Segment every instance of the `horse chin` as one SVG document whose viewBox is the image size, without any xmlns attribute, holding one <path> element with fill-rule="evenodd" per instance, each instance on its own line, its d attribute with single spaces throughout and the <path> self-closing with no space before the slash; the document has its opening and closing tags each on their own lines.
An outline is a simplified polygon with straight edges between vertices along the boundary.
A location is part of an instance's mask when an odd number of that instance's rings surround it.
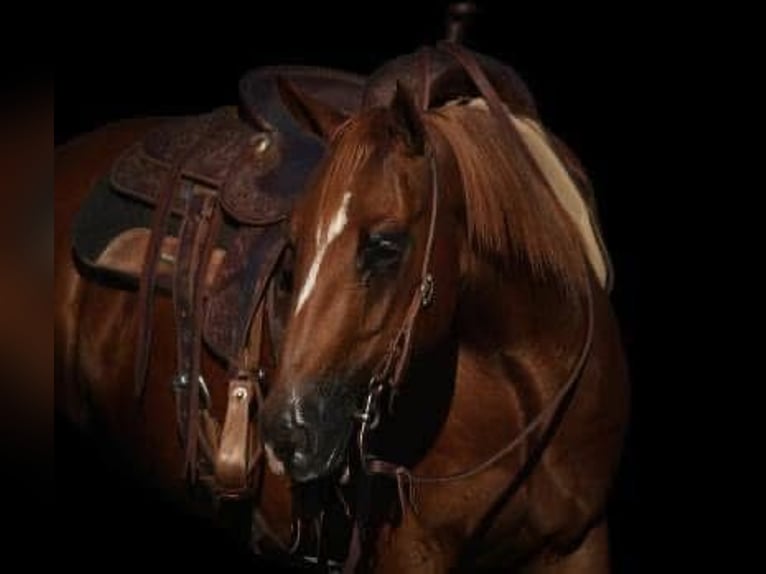
<svg viewBox="0 0 766 574">
<path fill-rule="evenodd" d="M 330 442 L 333 446 L 328 449 L 322 449 L 327 453 L 322 456 L 307 457 L 297 452 L 288 466 L 289 475 L 293 482 L 304 483 L 327 478 L 337 478 L 341 480 L 346 471 L 348 464 L 348 456 L 349 440 L 353 426 L 349 423 L 347 428 L 340 438 Z"/>
</svg>

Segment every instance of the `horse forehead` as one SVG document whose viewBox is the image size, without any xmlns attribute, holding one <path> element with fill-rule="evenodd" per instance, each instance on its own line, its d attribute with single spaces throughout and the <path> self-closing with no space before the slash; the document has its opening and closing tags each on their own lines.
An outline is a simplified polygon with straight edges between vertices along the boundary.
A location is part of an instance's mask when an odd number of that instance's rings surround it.
<svg viewBox="0 0 766 574">
<path fill-rule="evenodd" d="M 388 194 L 387 189 L 390 178 L 386 177 L 385 172 L 380 165 L 373 165 L 369 162 L 349 176 L 344 184 L 325 189 L 322 197 L 318 198 L 316 214 L 313 218 L 314 233 L 325 233 L 339 217 L 347 222 L 355 219 L 356 216 L 364 215 L 368 207 L 375 205 Z"/>
<path fill-rule="evenodd" d="M 343 191 L 341 198 L 329 204 L 336 206 L 325 214 L 316 230 L 316 243 L 330 243 L 342 232 L 348 222 L 349 210 L 349 206 L 353 193 L 349 188 Z"/>
</svg>

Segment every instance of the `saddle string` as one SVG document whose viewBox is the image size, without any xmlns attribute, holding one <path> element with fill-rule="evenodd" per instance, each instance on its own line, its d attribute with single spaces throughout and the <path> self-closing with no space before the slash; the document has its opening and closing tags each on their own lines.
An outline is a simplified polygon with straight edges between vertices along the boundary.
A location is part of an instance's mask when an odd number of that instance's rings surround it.
<svg viewBox="0 0 766 574">
<path fill-rule="evenodd" d="M 139 400 L 143 399 L 147 372 L 150 346 L 152 337 L 152 324 L 151 319 L 153 308 L 153 299 L 156 277 L 156 268 L 159 256 L 163 233 L 169 217 L 176 184 L 180 179 L 182 162 L 179 161 L 170 171 L 163 186 L 164 191 L 158 204 L 151 225 L 151 233 L 139 283 L 138 300 L 138 332 L 136 358 L 134 378 L 134 392 Z"/>
<path fill-rule="evenodd" d="M 199 406 L 201 333 L 204 299 L 207 295 L 202 279 L 207 269 L 222 218 L 219 200 L 215 193 L 194 186 L 186 189 L 187 206 L 179 234 L 179 240 L 187 229 L 187 241 L 179 241 L 179 252 L 176 258 L 174 298 L 175 315 L 178 330 L 178 384 L 174 385 L 176 392 L 176 413 L 181 441 L 184 449 L 184 473 L 194 483 L 197 473 L 197 443 L 202 444 L 202 455 L 214 466 L 218 439 L 215 422 L 209 415 L 209 397 L 206 392 L 206 400 L 201 413 Z M 207 133 L 216 129 L 213 123 L 174 163 L 165 180 L 152 224 L 150 237 L 139 286 L 139 320 L 137 356 L 135 366 L 135 391 L 140 399 L 144 392 L 152 335 L 152 316 L 156 278 L 156 263 L 160 255 L 160 248 L 178 186 L 183 182 L 183 166 L 205 141 Z M 253 160 L 249 147 L 236 157 L 226 177 L 227 184 L 242 164 Z M 262 302 L 265 284 L 253 299 L 252 313 L 256 312 Z M 247 347 L 248 320 L 242 329 L 243 339 L 237 348 Z M 239 359 L 229 358 L 230 364 L 238 371 Z M 194 199 L 197 194 L 205 196 L 202 205 Z"/>
<path fill-rule="evenodd" d="M 201 355 L 202 319 L 201 311 L 206 293 L 203 279 L 210 259 L 218 230 L 222 222 L 221 212 L 213 195 L 205 192 L 205 199 L 199 214 L 195 216 L 200 218 L 198 235 L 195 237 L 194 252 L 199 254 L 198 258 L 192 258 L 195 264 L 192 270 L 193 282 L 191 286 L 193 297 L 191 313 L 192 331 L 190 335 L 189 348 L 191 355 L 191 367 L 189 375 L 189 415 L 185 461 L 185 467 L 192 484 L 197 480 L 197 446 L 201 432 L 200 421 L 200 395 Z M 197 248 L 198 243 L 202 248 Z"/>
<path fill-rule="evenodd" d="M 168 172 L 160 189 L 162 190 L 152 221 L 149 241 L 139 282 L 138 301 L 138 315 L 137 346 L 134 376 L 135 393 L 139 400 L 143 398 L 147 373 L 150 346 L 152 338 L 152 318 L 157 271 L 157 264 L 159 260 L 163 236 L 168 224 L 176 188 L 182 179 L 183 166 L 192 155 L 204 144 L 206 137 L 215 128 L 212 123 L 179 157 Z"/>
</svg>

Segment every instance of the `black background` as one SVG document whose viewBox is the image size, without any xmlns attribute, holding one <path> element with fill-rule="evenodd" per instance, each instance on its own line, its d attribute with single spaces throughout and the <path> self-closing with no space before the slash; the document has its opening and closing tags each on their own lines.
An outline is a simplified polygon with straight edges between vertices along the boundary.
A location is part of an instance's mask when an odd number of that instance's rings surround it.
<svg viewBox="0 0 766 574">
<path fill-rule="evenodd" d="M 623 463 L 609 510 L 616 573 L 643 571 L 648 537 L 645 521 L 647 486 L 644 480 L 653 384 L 648 375 L 647 342 L 643 332 L 644 311 L 646 182 L 639 174 L 645 160 L 639 149 L 648 136 L 648 111 L 655 94 L 648 90 L 657 68 L 649 19 L 639 12 L 564 13 L 560 11 L 523 14 L 515 8 L 479 2 L 481 10 L 466 42 L 471 47 L 513 65 L 529 85 L 546 125 L 569 144 L 586 166 L 596 191 L 606 241 L 616 267 L 616 284 L 613 299 L 629 358 L 633 388 L 633 412 Z M 128 117 L 205 112 L 218 105 L 237 103 L 237 81 L 247 69 L 268 64 L 317 64 L 368 74 L 384 61 L 441 38 L 444 32 L 444 1 L 420 8 L 414 3 L 388 5 L 359 3 L 347 8 L 287 1 L 222 9 L 212 4 L 185 7 L 180 14 L 162 16 L 152 11 L 107 7 L 61 37 L 56 52 L 55 143 L 59 144 L 110 121 Z M 58 528 L 68 543 L 65 558 L 87 567 L 79 550 L 96 545 L 126 565 L 149 565 L 156 560 L 168 560 L 177 565 L 223 565 L 227 544 L 186 517 L 178 518 L 152 493 L 138 492 L 113 469 L 100 461 L 63 421 L 56 420 L 56 497 L 64 519 Z"/>
</svg>

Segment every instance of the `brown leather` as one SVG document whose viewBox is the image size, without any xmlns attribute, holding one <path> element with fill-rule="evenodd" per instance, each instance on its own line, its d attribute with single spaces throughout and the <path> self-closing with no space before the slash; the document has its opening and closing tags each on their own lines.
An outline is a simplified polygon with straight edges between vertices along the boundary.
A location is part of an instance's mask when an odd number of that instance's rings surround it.
<svg viewBox="0 0 766 574">
<path fill-rule="evenodd" d="M 246 345 L 248 330 L 258 308 L 262 303 L 287 243 L 284 231 L 278 225 L 264 228 L 242 228 L 231 242 L 225 259 L 220 269 L 205 310 L 204 339 L 209 348 L 218 356 L 232 366 L 238 363 L 242 349 Z"/>
<path fill-rule="evenodd" d="M 261 457 L 260 443 L 254 441 L 255 419 L 262 401 L 260 384 L 266 372 L 272 365 L 271 351 L 268 330 L 267 313 L 262 293 L 253 297 L 256 310 L 246 340 L 242 341 L 235 376 L 230 380 L 227 406 L 224 424 L 215 461 L 216 490 L 219 496 L 230 498 L 240 498 L 248 495 L 254 486 L 251 479 L 253 469 Z M 258 367 L 254 374 L 251 363 Z"/>
<path fill-rule="evenodd" d="M 150 134 L 146 139 L 130 148 L 116 163 L 111 175 L 113 186 L 122 192 L 147 202 L 156 203 L 162 193 L 165 174 L 182 160 L 181 175 L 184 179 L 200 183 L 226 196 L 227 213 L 238 220 L 250 223 L 268 223 L 281 219 L 289 210 L 289 205 L 283 205 L 269 194 L 262 192 L 257 179 L 275 170 L 281 161 L 279 134 L 255 130 L 239 118 L 235 107 L 224 107 L 206 115 L 167 121 L 166 125 Z M 181 211 L 181 202 L 177 199 L 171 208 L 176 212 Z M 182 155 L 189 149 L 190 141 L 195 143 L 195 148 L 182 159 Z M 260 201 L 252 200 L 260 196 Z"/>
<path fill-rule="evenodd" d="M 256 393 L 256 382 L 244 372 L 241 377 L 233 379 L 229 383 L 228 401 L 225 421 L 222 430 L 220 442 L 215 460 L 215 476 L 219 490 L 227 495 L 235 495 L 246 491 L 248 487 L 248 481 L 250 452 L 253 442 L 253 434 L 250 422 L 251 418 L 251 404 Z"/>
<path fill-rule="evenodd" d="M 405 467 L 368 456 L 366 438 L 369 428 L 370 418 L 378 407 L 374 403 L 380 396 L 382 387 L 389 387 L 392 392 L 400 385 L 406 368 L 411 350 L 411 339 L 420 310 L 427 307 L 433 286 L 428 284 L 432 246 L 438 212 L 439 185 L 435 160 L 431 155 L 431 194 L 432 202 L 426 248 L 421 266 L 421 288 L 414 294 L 399 331 L 390 344 L 388 352 L 374 373 L 371 381 L 365 410 L 360 417 L 362 423 L 357 434 L 359 456 L 367 473 L 386 475 L 396 479 L 402 493 L 402 480 L 404 476 L 410 487 L 416 483 L 442 483 L 465 479 L 484 471 L 515 450 L 530 436 L 541 428 L 547 427 L 545 435 L 549 434 L 550 428 L 559 418 L 579 380 L 590 352 L 593 336 L 593 296 L 589 288 L 585 303 L 587 314 L 587 327 L 583 346 L 567 380 L 549 404 L 507 445 L 482 463 L 465 471 L 446 476 L 431 477 L 414 475 Z M 501 122 L 514 128 L 502 108 L 501 100 L 481 68 L 475 54 L 460 46 L 443 43 L 442 48 L 456 58 L 464 68 Z M 422 58 L 430 57 L 425 53 L 421 53 Z"/>
<path fill-rule="evenodd" d="M 387 62 L 371 74 L 365 87 L 362 103 L 363 108 L 389 105 L 394 97 L 397 82 L 403 84 L 410 94 L 428 94 L 427 100 L 422 107 L 428 109 L 440 106 L 450 100 L 478 96 L 480 92 L 463 66 L 445 50 L 440 48 L 443 44 L 437 48 L 426 46 L 415 52 L 401 56 Z M 500 98 L 515 113 L 539 120 L 535 100 L 525 83 L 512 67 L 486 55 L 473 53 L 477 62 L 485 72 Z M 424 61 L 423 52 L 428 54 L 428 75 L 424 74 Z"/>
<path fill-rule="evenodd" d="M 181 175 L 181 162 L 166 173 L 163 182 L 163 188 L 165 192 L 160 198 L 152 220 L 150 240 L 139 283 L 138 304 L 138 331 L 135 370 L 135 391 L 138 397 L 142 397 L 149 359 L 149 352 L 152 339 L 152 325 L 151 320 L 153 312 L 154 291 L 157 279 L 157 269 L 160 253 L 160 249 L 168 224 L 172 205 Z M 191 152 L 190 147 L 185 153 Z"/>
<path fill-rule="evenodd" d="M 196 477 L 200 395 L 200 350 L 202 331 L 201 305 L 205 290 L 204 276 L 208 266 L 214 236 L 220 223 L 213 193 L 201 186 L 187 186 L 182 194 L 186 196 L 187 207 L 179 238 L 173 294 L 174 298 L 175 319 L 179 334 L 177 342 L 178 377 L 186 377 L 186 387 L 177 387 L 177 396 L 181 418 L 179 422 L 182 439 L 186 446 L 185 468 L 193 482 Z"/>
<path fill-rule="evenodd" d="M 177 167 L 180 178 L 202 184 L 219 193 L 222 207 L 237 222 L 253 225 L 270 224 L 285 218 L 289 213 L 295 200 L 302 192 L 308 172 L 323 154 L 324 145 L 313 136 L 302 131 L 282 106 L 276 85 L 277 78 L 284 76 L 318 98 L 342 109 L 355 110 L 359 104 L 363 82 L 361 77 L 333 70 L 304 67 L 275 67 L 255 70 L 244 77 L 240 87 L 242 102 L 240 108 L 223 107 L 201 116 L 172 119 L 126 151 L 113 167 L 111 181 L 115 189 L 140 200 L 159 205 L 166 183 L 166 174 Z M 182 204 L 177 198 L 170 209 L 181 214 Z"/>
</svg>

